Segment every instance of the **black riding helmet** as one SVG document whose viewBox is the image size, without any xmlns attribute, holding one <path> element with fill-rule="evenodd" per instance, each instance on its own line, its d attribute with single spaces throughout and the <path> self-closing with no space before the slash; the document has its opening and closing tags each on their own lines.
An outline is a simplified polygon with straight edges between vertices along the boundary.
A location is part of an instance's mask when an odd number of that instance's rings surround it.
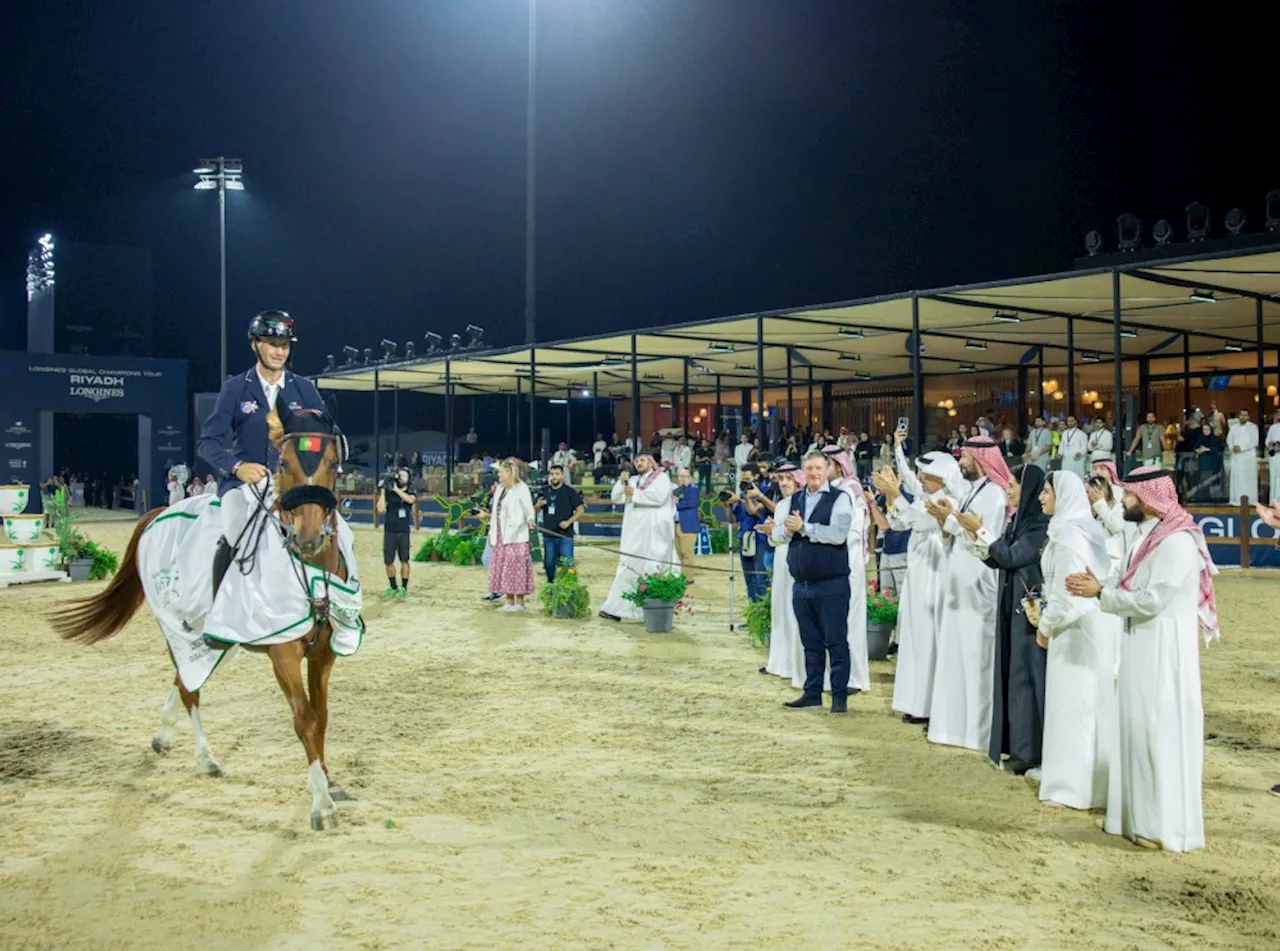
<svg viewBox="0 0 1280 951">
<path fill-rule="evenodd" d="M 252 319 L 248 333 L 249 340 L 267 339 L 286 340 L 291 343 L 296 343 L 293 320 L 288 313 L 278 310 L 266 310 L 259 313 Z"/>
</svg>

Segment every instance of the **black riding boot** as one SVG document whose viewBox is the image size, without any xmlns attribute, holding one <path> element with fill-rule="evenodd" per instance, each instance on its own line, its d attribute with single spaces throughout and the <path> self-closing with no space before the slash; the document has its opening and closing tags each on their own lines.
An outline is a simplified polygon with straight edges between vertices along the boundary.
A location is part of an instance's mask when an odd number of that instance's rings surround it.
<svg viewBox="0 0 1280 951">
<path fill-rule="evenodd" d="M 215 600 L 223 578 L 233 561 L 237 550 L 229 543 L 225 537 L 220 537 L 214 558 L 212 575 L 213 593 Z M 211 648 L 224 651 L 229 648 L 230 644 L 204 636 L 204 641 Z"/>
</svg>

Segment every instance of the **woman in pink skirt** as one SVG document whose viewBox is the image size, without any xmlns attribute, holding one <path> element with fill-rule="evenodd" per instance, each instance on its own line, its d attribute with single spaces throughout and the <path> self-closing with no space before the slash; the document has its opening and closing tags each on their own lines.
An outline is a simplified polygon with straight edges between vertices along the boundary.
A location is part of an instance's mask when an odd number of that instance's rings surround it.
<svg viewBox="0 0 1280 951">
<path fill-rule="evenodd" d="M 494 495 L 488 533 L 488 542 L 490 547 L 489 580 L 490 591 L 505 596 L 506 602 L 499 610 L 505 613 L 524 612 L 524 598 L 534 590 L 533 571 L 528 534 L 534 527 L 535 514 L 529 487 L 520 478 L 519 462 L 512 457 L 499 463 L 499 484 Z"/>
</svg>

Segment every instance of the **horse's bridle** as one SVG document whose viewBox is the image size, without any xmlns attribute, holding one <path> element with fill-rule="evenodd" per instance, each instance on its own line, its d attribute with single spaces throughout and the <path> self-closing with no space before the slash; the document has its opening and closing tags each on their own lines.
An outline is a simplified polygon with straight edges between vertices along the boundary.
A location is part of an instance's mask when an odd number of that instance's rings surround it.
<svg viewBox="0 0 1280 951">
<path fill-rule="evenodd" d="M 322 596 L 313 596 L 306 578 L 304 557 L 297 550 L 291 512 L 306 504 L 319 504 L 325 512 L 323 532 L 332 544 L 337 536 L 337 499 L 334 491 L 313 481 L 320 465 L 307 465 L 303 462 L 304 452 L 297 447 L 304 440 L 315 440 L 321 444 L 319 449 L 306 451 L 305 455 L 323 459 L 331 442 L 337 447 L 339 468 L 345 459 L 346 441 L 341 431 L 327 433 L 301 432 L 282 435 L 281 442 L 292 441 L 306 481 L 289 489 L 272 505 L 267 505 L 267 489 L 253 493 L 258 503 L 261 526 L 255 533 L 252 518 L 245 532 L 255 538 L 249 549 L 252 554 L 241 562 L 242 570 L 255 559 L 262 533 L 268 524 L 275 526 L 287 551 L 291 554 L 290 564 L 310 606 L 314 623 L 311 635 L 303 650 L 306 657 L 318 640 L 321 631 L 330 620 L 330 571 L 321 569 L 324 588 Z"/>
</svg>

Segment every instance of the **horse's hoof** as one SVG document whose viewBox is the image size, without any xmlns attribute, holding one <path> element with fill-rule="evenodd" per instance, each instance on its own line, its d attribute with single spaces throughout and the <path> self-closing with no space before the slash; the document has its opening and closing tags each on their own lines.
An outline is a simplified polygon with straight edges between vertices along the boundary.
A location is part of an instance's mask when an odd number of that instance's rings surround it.
<svg viewBox="0 0 1280 951">
<path fill-rule="evenodd" d="M 172 745 L 172 741 L 164 742 L 158 734 L 152 738 L 151 746 L 154 752 L 160 755 L 166 755 L 170 752 Z"/>
<path fill-rule="evenodd" d="M 224 774 L 219 765 L 215 762 L 211 762 L 201 765 L 201 769 L 205 775 L 211 778 L 222 778 Z"/>
<path fill-rule="evenodd" d="M 328 789 L 331 799 L 335 801 L 350 801 L 352 798 L 346 790 L 339 786 L 330 786 Z"/>
<path fill-rule="evenodd" d="M 310 815 L 310 824 L 312 829 L 316 831 L 323 831 L 326 827 L 331 828 L 337 828 L 336 810 L 330 809 L 328 810 L 313 810 Z"/>
</svg>

